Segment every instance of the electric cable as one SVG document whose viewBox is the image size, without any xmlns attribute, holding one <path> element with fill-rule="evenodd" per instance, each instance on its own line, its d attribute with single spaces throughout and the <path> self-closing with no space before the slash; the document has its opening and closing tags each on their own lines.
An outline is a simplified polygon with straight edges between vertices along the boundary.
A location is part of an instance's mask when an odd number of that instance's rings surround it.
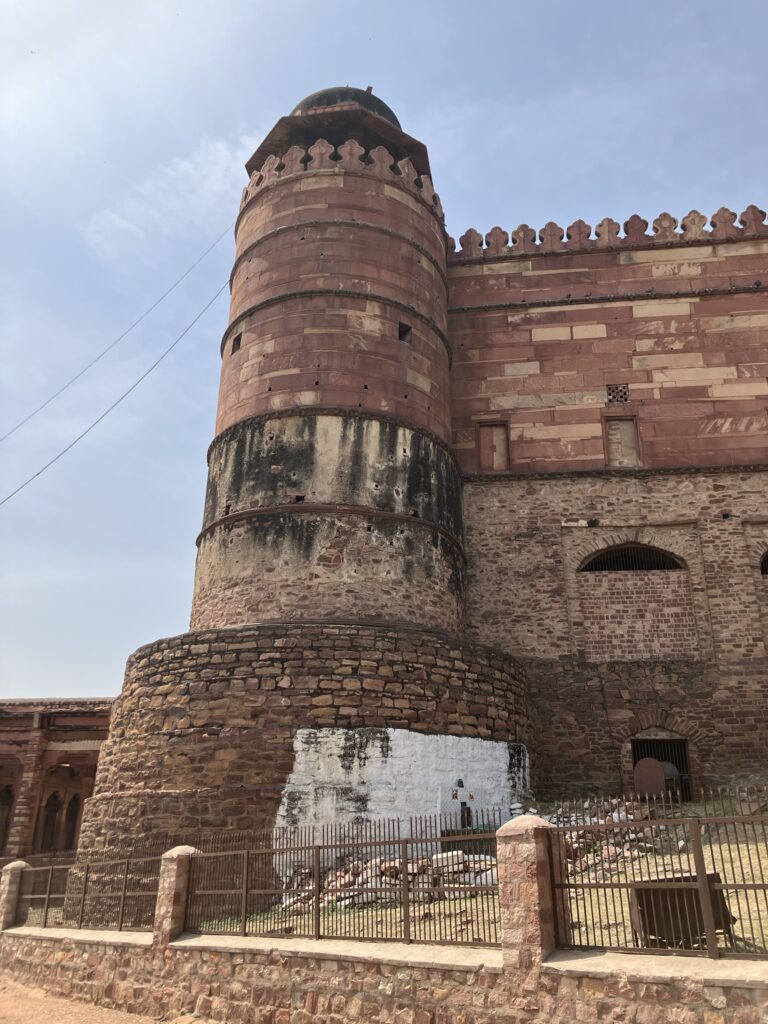
<svg viewBox="0 0 768 1024">
<path fill-rule="evenodd" d="M 229 285 L 228 279 L 184 329 L 160 355 L 151 366 L 140 375 L 116 400 L 65 447 L 36 472 L 3 498 L 0 501 L 0 506 L 2 506 L 52 466 L 89 433 L 134 390 L 155 369 L 186 335 Z"/>
<path fill-rule="evenodd" d="M 234 227 L 234 221 L 216 238 L 193 264 L 126 329 L 77 373 L 52 394 L 41 404 L 16 423 L 13 427 L 0 437 L 0 444 L 6 440 L 56 399 L 98 362 L 133 330 L 170 295 Z"/>
</svg>

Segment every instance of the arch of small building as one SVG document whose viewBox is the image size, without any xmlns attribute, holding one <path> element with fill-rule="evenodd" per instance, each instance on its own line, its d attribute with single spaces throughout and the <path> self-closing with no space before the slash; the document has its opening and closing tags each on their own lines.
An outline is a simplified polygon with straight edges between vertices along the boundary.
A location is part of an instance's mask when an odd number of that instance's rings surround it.
<svg viewBox="0 0 768 1024">
<path fill-rule="evenodd" d="M 630 542 L 602 548 L 588 555 L 578 567 L 578 572 L 605 571 L 682 571 L 688 568 L 679 557 L 652 545 L 634 542 Z"/>
<path fill-rule="evenodd" d="M 50 852 L 55 849 L 59 816 L 63 805 L 63 801 L 60 794 L 54 790 L 48 797 L 42 810 L 41 825 L 40 852 Z"/>
<path fill-rule="evenodd" d="M 634 768 L 632 756 L 632 740 L 645 738 L 643 734 L 657 731 L 669 734 L 669 738 L 686 740 L 688 745 L 689 776 L 692 788 L 697 789 L 700 785 L 698 754 L 696 743 L 701 731 L 674 714 L 656 709 L 635 716 L 617 730 L 616 737 L 620 745 L 620 771 L 624 790 L 632 790 L 634 781 Z"/>
</svg>

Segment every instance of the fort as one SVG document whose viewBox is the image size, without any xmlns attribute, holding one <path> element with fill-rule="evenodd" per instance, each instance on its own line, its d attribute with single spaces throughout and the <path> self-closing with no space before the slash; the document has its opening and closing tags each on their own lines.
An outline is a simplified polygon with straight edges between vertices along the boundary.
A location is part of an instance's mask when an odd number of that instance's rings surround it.
<svg viewBox="0 0 768 1024">
<path fill-rule="evenodd" d="M 405 133 L 391 110 L 370 92 L 345 87 L 316 93 L 280 119 L 249 161 L 237 224 L 229 322 L 221 342 L 221 387 L 198 552 L 190 632 L 144 646 L 129 658 L 123 691 L 115 701 L 0 702 L 0 837 L 7 857 L 68 848 L 106 852 L 151 835 L 446 811 L 463 813 L 529 796 L 633 788 L 635 763 L 648 755 L 667 763 L 683 788 L 766 780 L 768 644 L 768 224 L 763 211 L 669 214 L 589 225 L 470 229 L 456 242 L 447 236 L 425 146 Z"/>
</svg>

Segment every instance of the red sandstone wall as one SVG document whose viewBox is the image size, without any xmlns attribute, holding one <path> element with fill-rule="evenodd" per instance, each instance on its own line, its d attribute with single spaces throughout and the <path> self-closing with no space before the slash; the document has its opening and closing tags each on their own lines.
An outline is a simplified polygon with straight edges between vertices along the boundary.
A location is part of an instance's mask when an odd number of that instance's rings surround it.
<svg viewBox="0 0 768 1024">
<path fill-rule="evenodd" d="M 479 459 L 478 425 L 485 422 L 503 423 L 508 429 L 510 470 L 521 472 L 604 468 L 609 462 L 605 417 L 627 417 L 636 421 L 637 451 L 629 463 L 651 467 L 748 464 L 765 461 L 768 450 L 768 352 L 765 345 L 768 326 L 768 226 L 753 206 L 741 216 L 742 228 L 723 210 L 714 216 L 710 234 L 701 215 L 690 214 L 683 234 L 674 231 L 675 221 L 664 214 L 654 223 L 655 237 L 644 234 L 647 224 L 634 217 L 625 226 L 626 238 L 618 238 L 618 223 L 603 222 L 594 241 L 586 224 L 573 225 L 565 243 L 562 229 L 548 224 L 538 245 L 530 228 L 517 229 L 514 247 L 506 245 L 506 233 L 494 228 L 482 249 L 482 237 L 472 230 L 462 237 L 463 248 L 449 259 L 449 330 L 455 359 L 452 370 L 454 443 L 463 466 L 469 473 L 484 469 Z M 608 403 L 606 387 L 627 384 L 628 403 Z"/>
<path fill-rule="evenodd" d="M 308 150 L 295 146 L 281 158 L 270 157 L 262 170 L 252 175 L 237 224 L 237 257 L 233 272 L 230 325 L 224 338 L 217 432 L 246 417 L 296 406 L 342 406 L 391 414 L 449 440 L 448 345 L 446 327 L 445 237 L 440 210 L 428 179 L 418 179 L 409 161 L 396 162 L 382 146 L 372 151 L 366 164 L 362 147 L 350 141 L 337 149 L 321 140 Z M 400 322 L 412 330 L 407 342 L 399 339 Z M 232 338 L 241 334 L 240 350 L 232 354 Z"/>
<path fill-rule="evenodd" d="M 584 624 L 584 655 L 587 661 L 599 661 L 698 657 L 699 649 L 688 572 L 592 572 L 577 574 L 578 597 Z"/>
</svg>

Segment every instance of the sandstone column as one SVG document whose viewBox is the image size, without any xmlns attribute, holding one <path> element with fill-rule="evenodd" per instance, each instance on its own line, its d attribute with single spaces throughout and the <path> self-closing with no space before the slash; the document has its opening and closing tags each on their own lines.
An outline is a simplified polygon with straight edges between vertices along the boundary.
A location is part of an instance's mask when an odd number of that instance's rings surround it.
<svg viewBox="0 0 768 1024">
<path fill-rule="evenodd" d="M 22 774 L 19 780 L 18 796 L 15 804 L 6 847 L 8 854 L 18 856 L 33 852 L 34 834 L 43 781 L 43 762 L 47 744 L 47 733 L 39 728 L 40 715 L 36 716 L 35 731 L 31 734 L 25 754 Z"/>
<path fill-rule="evenodd" d="M 191 856 L 197 852 L 193 847 L 182 845 L 169 850 L 162 856 L 157 895 L 153 931 L 153 945 L 156 950 L 161 950 L 183 931 L 186 911 L 187 890 Z"/>
<path fill-rule="evenodd" d="M 535 815 L 524 815 L 505 823 L 497 833 L 497 850 L 501 920 L 501 936 L 504 968 L 524 973 L 537 968 L 555 950 L 555 913 L 549 855 L 549 833 L 555 829 L 550 823 Z"/>
<path fill-rule="evenodd" d="M 0 873 L 0 932 L 14 926 L 16 919 L 17 906 L 23 870 L 30 865 L 20 859 L 6 865 Z"/>
</svg>

